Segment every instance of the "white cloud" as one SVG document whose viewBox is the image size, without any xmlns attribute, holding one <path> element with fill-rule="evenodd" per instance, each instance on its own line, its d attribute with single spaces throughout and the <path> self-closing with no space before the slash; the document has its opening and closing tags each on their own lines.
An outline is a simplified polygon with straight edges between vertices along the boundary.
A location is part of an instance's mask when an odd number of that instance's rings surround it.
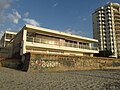
<svg viewBox="0 0 120 90">
<path fill-rule="evenodd" d="M 16 30 L 20 31 L 22 28 L 23 27 L 20 27 Z"/>
<path fill-rule="evenodd" d="M 23 16 L 26 17 L 30 16 L 29 15 L 29 12 L 25 12 Z"/>
<path fill-rule="evenodd" d="M 109 1 L 108 0 L 106 4 L 109 4 L 111 2 Z"/>
<path fill-rule="evenodd" d="M 11 28 L 7 28 L 6 31 L 12 31 L 12 29 Z"/>
<path fill-rule="evenodd" d="M 11 4 L 12 0 L 0 0 L 0 23 L 3 23 L 4 22 L 6 18 L 5 14 L 5 10 L 9 8 Z"/>
<path fill-rule="evenodd" d="M 12 15 L 11 13 L 9 14 L 8 15 L 9 20 L 13 23 L 18 24 L 19 20 L 20 18 L 21 20 L 21 16 L 18 11 L 14 10 L 13 11 Z"/>
<path fill-rule="evenodd" d="M 76 34 L 75 30 L 71 29 L 73 28 L 69 28 L 64 31 L 67 33 L 72 34 Z"/>
<path fill-rule="evenodd" d="M 1 10 L 9 8 L 12 1 L 10 0 L 0 0 L 0 9 L 3 9 Z"/>
<path fill-rule="evenodd" d="M 57 3 L 56 3 L 52 6 L 55 7 L 59 4 Z"/>
<path fill-rule="evenodd" d="M 30 24 L 36 26 L 40 26 L 39 22 L 36 21 L 36 20 L 28 18 L 24 18 L 23 21 L 28 24 Z"/>
<path fill-rule="evenodd" d="M 81 28 L 74 26 L 76 27 L 70 26 L 68 28 L 64 30 L 66 33 L 78 35 L 82 36 L 86 36 L 85 32 L 82 30 L 79 29 Z"/>
<path fill-rule="evenodd" d="M 86 18 L 81 19 L 84 21 L 85 21 L 88 19 Z"/>
</svg>

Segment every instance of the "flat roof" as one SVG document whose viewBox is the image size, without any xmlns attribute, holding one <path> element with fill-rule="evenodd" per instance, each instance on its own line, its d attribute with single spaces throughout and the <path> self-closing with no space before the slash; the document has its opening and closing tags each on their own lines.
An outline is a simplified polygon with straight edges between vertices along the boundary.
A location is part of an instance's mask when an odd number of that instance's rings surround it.
<svg viewBox="0 0 120 90">
<path fill-rule="evenodd" d="M 56 34 L 64 36 L 71 37 L 79 39 L 86 40 L 92 42 L 98 42 L 98 40 L 94 39 L 81 36 L 76 35 L 63 32 L 55 30 L 53 30 L 45 28 L 35 26 L 26 24 L 24 27 L 24 28 L 28 28 L 37 30 L 50 33 Z"/>
<path fill-rule="evenodd" d="M 7 31 L 4 32 L 6 33 L 13 34 L 17 34 L 17 32 Z"/>
</svg>

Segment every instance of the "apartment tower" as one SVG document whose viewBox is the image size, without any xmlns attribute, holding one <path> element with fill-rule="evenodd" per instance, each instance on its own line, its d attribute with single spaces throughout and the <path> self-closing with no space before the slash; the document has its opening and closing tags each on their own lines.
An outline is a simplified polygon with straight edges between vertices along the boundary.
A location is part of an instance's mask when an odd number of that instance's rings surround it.
<svg viewBox="0 0 120 90">
<path fill-rule="evenodd" d="M 99 47 L 99 50 L 102 51 L 111 51 L 113 53 L 112 57 L 116 57 L 116 58 L 120 57 L 120 40 L 119 42 L 120 38 L 120 4 L 116 3 L 110 3 L 97 9 L 95 11 L 92 15 L 93 25 L 93 38 L 98 40 L 98 44 L 95 44 L 95 46 Z"/>
</svg>

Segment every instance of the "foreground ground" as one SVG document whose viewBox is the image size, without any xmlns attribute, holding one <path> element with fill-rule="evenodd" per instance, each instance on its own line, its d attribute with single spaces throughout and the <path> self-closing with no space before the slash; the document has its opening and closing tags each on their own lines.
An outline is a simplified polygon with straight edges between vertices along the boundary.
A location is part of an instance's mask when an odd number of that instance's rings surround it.
<svg viewBox="0 0 120 90">
<path fill-rule="evenodd" d="M 73 71 L 61 72 L 43 73 L 31 73 L 18 71 L 13 69 L 3 68 L 0 67 L 0 90 L 120 90 L 120 70 L 101 70 L 83 71 Z"/>
</svg>

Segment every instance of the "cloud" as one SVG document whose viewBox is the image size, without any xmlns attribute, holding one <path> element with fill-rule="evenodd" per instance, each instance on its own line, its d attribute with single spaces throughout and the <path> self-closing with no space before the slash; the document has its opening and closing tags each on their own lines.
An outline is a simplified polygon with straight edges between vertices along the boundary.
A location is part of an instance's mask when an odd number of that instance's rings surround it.
<svg viewBox="0 0 120 90">
<path fill-rule="evenodd" d="M 0 0 L 0 8 L 1 10 L 9 8 L 12 1 L 10 0 Z"/>
<path fill-rule="evenodd" d="M 29 12 L 25 12 L 23 16 L 26 17 L 30 16 L 29 15 Z"/>
<path fill-rule="evenodd" d="M 63 31 L 70 34 L 71 34 L 83 36 L 86 36 L 85 32 L 82 30 L 80 30 L 80 28 L 76 26 L 69 26 L 68 28 Z"/>
<path fill-rule="evenodd" d="M 12 31 L 12 29 L 11 28 L 7 28 L 6 31 Z"/>
<path fill-rule="evenodd" d="M 56 3 L 52 6 L 55 7 L 59 4 L 57 3 Z"/>
<path fill-rule="evenodd" d="M 65 30 L 66 33 L 73 34 L 77 34 L 76 31 L 69 27 L 69 28 Z"/>
<path fill-rule="evenodd" d="M 18 30 L 19 31 L 24 27 L 20 27 L 16 29 Z"/>
<path fill-rule="evenodd" d="M 85 21 L 92 16 L 91 15 L 84 17 L 78 16 L 77 19 L 79 19 L 83 21 Z"/>
<path fill-rule="evenodd" d="M 109 1 L 108 0 L 106 4 L 109 4 L 111 2 Z"/>
<path fill-rule="evenodd" d="M 85 21 L 88 19 L 86 18 L 81 19 L 84 21 Z"/>
<path fill-rule="evenodd" d="M 12 13 L 8 14 L 8 18 L 12 23 L 17 24 L 18 24 L 19 20 L 20 18 L 21 20 L 21 16 L 18 11 L 14 10 L 13 9 L 13 13 L 11 14 Z"/>
<path fill-rule="evenodd" d="M 3 31 L 0 31 L 0 39 L 1 39 L 4 33 Z"/>
<path fill-rule="evenodd" d="M 24 18 L 23 21 L 28 24 L 30 24 L 36 26 L 40 26 L 39 22 L 36 21 L 36 20 L 28 18 Z"/>
<path fill-rule="evenodd" d="M 10 7 L 12 0 L 0 0 L 0 24 L 4 22 L 6 18 L 5 14 L 5 10 L 6 10 Z"/>
</svg>

